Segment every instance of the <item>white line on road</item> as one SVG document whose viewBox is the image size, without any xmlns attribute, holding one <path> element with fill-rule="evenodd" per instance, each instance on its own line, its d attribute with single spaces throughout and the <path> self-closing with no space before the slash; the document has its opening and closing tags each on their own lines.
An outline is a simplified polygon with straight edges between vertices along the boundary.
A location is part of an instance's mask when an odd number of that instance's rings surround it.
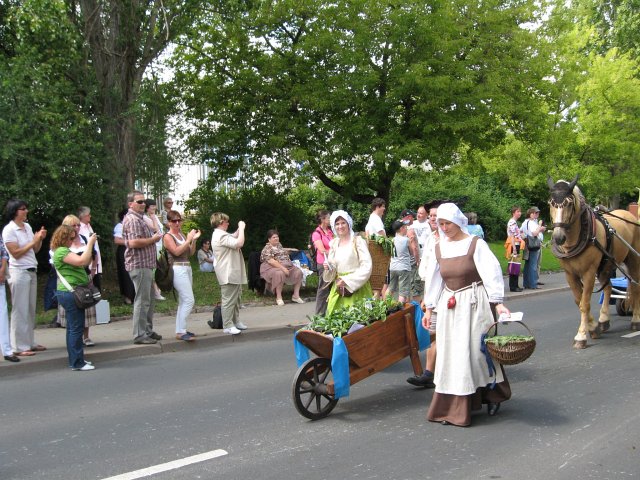
<svg viewBox="0 0 640 480">
<path fill-rule="evenodd" d="M 177 460 L 154 466 L 106 478 L 102 480 L 133 480 L 145 477 L 175 469 L 226 455 L 229 453 L 221 449 L 215 450 Z"/>
<path fill-rule="evenodd" d="M 640 331 L 638 331 L 628 334 L 627 334 L 620 336 L 623 338 L 631 338 L 640 335 Z"/>
</svg>

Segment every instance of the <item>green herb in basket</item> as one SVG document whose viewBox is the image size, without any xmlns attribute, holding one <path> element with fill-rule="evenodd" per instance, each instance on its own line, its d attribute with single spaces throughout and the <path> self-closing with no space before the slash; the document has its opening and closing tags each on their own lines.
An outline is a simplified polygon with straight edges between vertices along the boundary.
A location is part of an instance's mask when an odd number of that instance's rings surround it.
<svg viewBox="0 0 640 480">
<path fill-rule="evenodd" d="M 395 254 L 395 245 L 393 240 L 394 239 L 378 235 L 374 233 L 370 235 L 369 239 L 373 241 L 382 248 L 383 252 L 387 255 L 392 256 Z"/>
<path fill-rule="evenodd" d="M 517 343 L 526 342 L 534 340 L 534 336 L 518 335 L 499 335 L 491 337 L 485 338 L 485 343 L 490 343 L 501 347 L 506 345 L 509 343 Z"/>
</svg>

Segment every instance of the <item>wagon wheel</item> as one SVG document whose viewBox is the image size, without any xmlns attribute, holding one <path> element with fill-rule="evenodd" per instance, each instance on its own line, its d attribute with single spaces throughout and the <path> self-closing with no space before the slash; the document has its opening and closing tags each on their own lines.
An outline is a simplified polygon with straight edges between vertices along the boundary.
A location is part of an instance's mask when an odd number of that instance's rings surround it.
<svg viewBox="0 0 640 480">
<path fill-rule="evenodd" d="M 329 359 L 323 358 L 315 358 L 308 361 L 299 368 L 294 378 L 292 386 L 292 395 L 294 404 L 299 413 L 307 418 L 314 420 L 320 419 L 326 417 L 333 409 L 336 405 L 338 401 L 334 396 L 328 393 L 327 385 L 334 382 L 331 372 L 331 363 Z"/>
<path fill-rule="evenodd" d="M 626 316 L 631 314 L 631 310 L 628 306 L 626 299 L 617 299 L 616 302 L 616 311 L 619 316 Z"/>
</svg>

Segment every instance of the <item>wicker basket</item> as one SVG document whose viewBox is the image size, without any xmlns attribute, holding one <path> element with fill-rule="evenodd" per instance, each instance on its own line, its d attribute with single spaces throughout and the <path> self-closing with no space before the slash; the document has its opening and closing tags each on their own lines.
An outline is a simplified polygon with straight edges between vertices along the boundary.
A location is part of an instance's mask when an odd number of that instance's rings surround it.
<svg viewBox="0 0 640 480">
<path fill-rule="evenodd" d="M 390 262 L 390 255 L 386 254 L 381 246 L 374 241 L 368 239 L 367 242 L 369 251 L 372 258 L 372 272 L 369 281 L 373 290 L 381 290 L 385 283 L 386 277 Z"/>
<path fill-rule="evenodd" d="M 513 365 L 521 363 L 530 357 L 535 349 L 536 343 L 535 338 L 531 340 L 506 342 L 506 344 L 501 346 L 490 342 L 485 343 L 487 350 L 493 359 L 503 365 Z M 525 327 L 531 336 L 533 336 L 533 334 L 529 328 L 521 321 L 508 322 L 511 323 L 519 323 Z M 499 323 L 508 323 L 506 322 L 496 322 L 491 325 L 487 331 L 487 333 L 496 325 Z"/>
</svg>

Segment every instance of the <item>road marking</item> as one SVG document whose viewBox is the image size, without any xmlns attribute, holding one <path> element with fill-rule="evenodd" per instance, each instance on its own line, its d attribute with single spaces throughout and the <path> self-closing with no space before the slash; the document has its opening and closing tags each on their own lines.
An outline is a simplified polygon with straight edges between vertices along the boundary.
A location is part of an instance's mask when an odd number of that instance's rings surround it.
<svg viewBox="0 0 640 480">
<path fill-rule="evenodd" d="M 102 480 L 133 480 L 176 469 L 193 464 L 201 462 L 226 455 L 229 453 L 221 449 L 215 450 L 177 460 L 154 466 L 106 478 Z"/>
<path fill-rule="evenodd" d="M 623 338 L 631 338 L 640 335 L 640 331 L 638 331 L 628 334 L 627 334 L 620 336 Z"/>
</svg>

